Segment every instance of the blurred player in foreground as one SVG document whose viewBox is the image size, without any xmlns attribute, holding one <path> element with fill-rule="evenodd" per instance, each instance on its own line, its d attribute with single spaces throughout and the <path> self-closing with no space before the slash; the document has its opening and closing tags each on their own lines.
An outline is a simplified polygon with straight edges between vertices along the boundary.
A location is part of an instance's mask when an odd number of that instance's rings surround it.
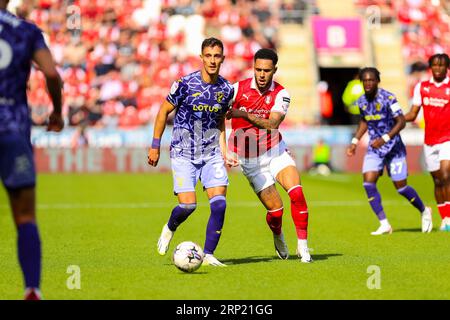
<svg viewBox="0 0 450 320">
<path fill-rule="evenodd" d="M 229 142 L 230 147 L 239 160 L 242 170 L 260 200 L 267 210 L 266 220 L 273 233 L 274 243 L 276 252 L 281 259 L 288 259 L 289 253 L 282 230 L 283 202 L 275 186 L 276 181 L 288 192 L 291 202 L 291 213 L 296 229 L 298 239 L 297 244 L 297 254 L 301 258 L 301 262 L 308 263 L 312 261 L 307 242 L 308 210 L 296 164 L 290 155 L 278 129 L 285 117 L 290 103 L 290 96 L 285 88 L 272 79 L 277 69 L 278 56 L 275 51 L 268 49 L 261 49 L 254 55 L 254 77 L 239 82 L 234 85 L 234 99 L 233 108 L 227 112 L 227 119 L 232 118 L 232 131 Z"/>
<path fill-rule="evenodd" d="M 174 192 L 178 197 L 179 205 L 173 209 L 168 222 L 164 226 L 156 248 L 160 255 L 165 255 L 169 247 L 170 242 L 179 225 L 187 219 L 196 208 L 196 201 L 195 186 L 200 179 L 209 199 L 211 212 L 206 232 L 204 264 L 216 266 L 225 266 L 213 254 L 219 242 L 225 217 L 228 177 L 222 153 L 226 156 L 225 115 L 233 95 L 233 87 L 228 81 L 219 75 L 220 67 L 224 60 L 223 45 L 219 39 L 209 38 L 202 42 L 201 58 L 203 65 L 201 70 L 188 75 L 174 82 L 167 98 L 163 103 L 155 121 L 152 145 L 148 153 L 148 163 L 153 166 L 157 166 L 160 155 L 160 140 L 165 129 L 167 117 L 172 111 L 176 109 L 170 149 L 171 162 L 173 174 Z"/>
<path fill-rule="evenodd" d="M 54 109 L 49 118 L 48 131 L 61 131 L 64 123 L 61 114 L 61 81 L 57 71 L 51 54 L 45 43 L 41 32 L 36 26 L 17 17 L 6 11 L 8 1 L 0 0 L 0 177 L 7 191 L 18 235 L 17 241 L 19 262 L 23 273 L 25 284 L 25 300 L 40 300 L 41 258 L 41 246 L 38 228 L 36 222 L 35 186 L 36 182 L 36 175 L 32 147 L 30 139 L 31 129 L 31 118 L 27 103 L 26 88 L 32 60 L 36 63 L 45 76 L 48 90 L 52 100 Z"/>
<path fill-rule="evenodd" d="M 357 100 L 362 115 L 356 132 L 347 151 L 347 156 L 353 156 L 356 151 L 357 143 L 367 130 L 370 140 L 367 152 L 364 159 L 363 170 L 364 186 L 370 205 L 380 221 L 380 226 L 372 235 L 390 234 L 393 230 L 386 217 L 382 204 L 381 197 L 376 184 L 385 167 L 399 194 L 406 198 L 416 208 L 420 211 L 422 219 L 422 232 L 429 233 L 432 229 L 431 209 L 425 206 L 417 193 L 411 186 L 407 185 L 407 174 L 406 150 L 399 133 L 405 126 L 405 118 L 395 96 L 390 92 L 378 87 L 380 80 L 380 72 L 375 68 L 365 68 L 360 71 L 360 78 L 363 84 L 365 94 Z"/>
<path fill-rule="evenodd" d="M 426 166 L 432 177 L 434 182 L 434 192 L 437 205 L 442 221 L 440 228 L 443 231 L 450 231 L 450 79 L 448 75 L 448 71 L 450 64 L 450 60 L 448 54 L 436 54 L 429 58 L 429 66 L 432 72 L 432 79 L 420 82 L 415 87 L 412 106 L 411 110 L 405 115 L 406 121 L 415 121 L 422 105 L 423 109 L 425 124 L 425 132 L 424 151 Z"/>
</svg>

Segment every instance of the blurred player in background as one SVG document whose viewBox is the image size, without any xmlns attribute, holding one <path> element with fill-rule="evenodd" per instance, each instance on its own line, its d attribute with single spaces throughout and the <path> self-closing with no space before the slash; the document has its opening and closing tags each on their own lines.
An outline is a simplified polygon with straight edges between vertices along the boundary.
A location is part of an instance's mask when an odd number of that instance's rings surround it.
<svg viewBox="0 0 450 320">
<path fill-rule="evenodd" d="M 38 228 L 36 222 L 35 188 L 36 176 L 32 147 L 30 139 L 31 129 L 31 118 L 27 102 L 26 88 L 32 60 L 36 63 L 45 76 L 48 90 L 52 100 L 54 109 L 50 115 L 48 127 L 48 131 L 61 131 L 64 125 L 61 113 L 62 100 L 61 95 L 61 81 L 50 52 L 45 43 L 41 32 L 36 26 L 17 17 L 6 11 L 8 1 L 0 0 L 0 177 L 7 191 L 18 235 L 18 256 L 25 282 L 25 300 L 41 300 L 40 288 L 41 268 L 41 246 Z"/>
<path fill-rule="evenodd" d="M 179 225 L 187 219 L 196 208 L 196 201 L 195 186 L 200 179 L 209 199 L 211 212 L 206 232 L 204 263 L 215 266 L 225 266 L 213 256 L 220 238 L 225 216 L 228 179 L 227 173 L 222 153 L 226 156 L 225 115 L 233 96 L 233 87 L 228 81 L 219 75 L 220 67 L 224 60 L 223 45 L 220 40 L 213 38 L 207 38 L 202 44 L 200 57 L 203 63 L 203 68 L 174 82 L 169 94 L 159 110 L 154 127 L 153 142 L 148 154 L 148 163 L 153 166 L 157 166 L 160 155 L 160 140 L 165 129 L 167 117 L 172 111 L 176 109 L 170 149 L 171 162 L 173 174 L 174 192 L 178 197 L 179 205 L 173 209 L 168 222 L 163 228 L 157 246 L 158 254 L 165 255 L 169 247 L 170 242 Z"/>
<path fill-rule="evenodd" d="M 234 99 L 233 107 L 227 114 L 228 119 L 232 118 L 232 133 L 229 141 L 232 151 L 236 154 L 244 174 L 267 211 L 266 220 L 273 233 L 275 249 L 280 259 L 288 259 L 289 253 L 282 230 L 283 202 L 275 186 L 276 181 L 288 192 L 291 202 L 291 213 L 296 228 L 298 240 L 297 247 L 297 253 L 304 263 L 312 262 L 307 243 L 308 210 L 299 175 L 294 161 L 287 151 L 287 147 L 281 137 L 278 128 L 286 116 L 290 101 L 290 96 L 285 88 L 272 79 L 277 69 L 278 56 L 275 51 L 268 49 L 261 49 L 254 55 L 254 77 L 239 82 L 234 85 Z"/>
<path fill-rule="evenodd" d="M 429 58 L 429 66 L 432 72 L 432 79 L 418 83 L 414 89 L 413 104 L 411 110 L 405 115 L 406 121 L 415 121 L 422 105 L 423 107 L 425 126 L 425 132 L 424 151 L 426 166 L 432 177 L 434 182 L 434 192 L 437 205 L 442 221 L 440 230 L 445 231 L 450 231 L 450 79 L 448 75 L 448 71 L 450 64 L 450 60 L 448 54 L 436 54 Z"/>
<path fill-rule="evenodd" d="M 390 92 L 378 87 L 380 80 L 380 72 L 375 68 L 365 68 L 360 70 L 360 78 L 363 84 L 365 94 L 360 97 L 357 102 L 361 113 L 361 118 L 356 133 L 347 151 L 347 156 L 353 156 L 356 151 L 357 143 L 367 130 L 370 138 L 368 149 L 364 159 L 363 170 L 364 186 L 370 205 L 380 221 L 380 226 L 372 235 L 390 234 L 393 230 L 386 217 L 382 204 L 381 197 L 376 184 L 385 167 L 399 194 L 406 198 L 416 208 L 420 211 L 422 218 L 422 232 L 429 233 L 432 229 L 431 209 L 425 206 L 417 193 L 411 186 L 407 185 L 407 174 L 406 150 L 399 133 L 405 126 L 405 118 L 395 96 Z"/>
</svg>

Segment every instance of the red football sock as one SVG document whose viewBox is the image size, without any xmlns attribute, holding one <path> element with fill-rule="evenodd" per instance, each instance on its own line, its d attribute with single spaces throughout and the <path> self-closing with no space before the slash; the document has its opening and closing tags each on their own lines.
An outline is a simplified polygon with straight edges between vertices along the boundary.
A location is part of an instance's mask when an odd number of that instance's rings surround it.
<svg viewBox="0 0 450 320">
<path fill-rule="evenodd" d="M 292 188 L 288 191 L 291 201 L 291 212 L 292 216 L 296 229 L 298 239 L 305 240 L 307 239 L 308 215 L 308 210 L 305 197 L 302 190 L 302 186 L 299 185 Z"/>
<path fill-rule="evenodd" d="M 266 215 L 266 219 L 267 223 L 274 234 L 279 235 L 281 232 L 282 223 L 283 207 L 281 208 L 275 210 L 269 211 L 268 211 Z"/>
<path fill-rule="evenodd" d="M 439 213 L 441 217 L 441 219 L 444 219 L 446 216 L 446 210 L 445 212 L 446 208 L 444 207 L 446 207 L 445 203 L 443 204 L 437 204 L 437 206 Z"/>
<path fill-rule="evenodd" d="M 446 202 L 444 208 L 445 217 L 450 218 L 450 202 Z"/>
</svg>

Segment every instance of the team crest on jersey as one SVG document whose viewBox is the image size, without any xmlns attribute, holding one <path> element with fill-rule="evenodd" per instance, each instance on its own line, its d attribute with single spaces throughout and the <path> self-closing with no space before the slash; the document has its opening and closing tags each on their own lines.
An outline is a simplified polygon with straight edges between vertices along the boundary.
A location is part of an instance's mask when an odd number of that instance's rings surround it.
<svg viewBox="0 0 450 320">
<path fill-rule="evenodd" d="M 265 100 L 265 102 L 266 104 L 270 104 L 272 99 L 271 96 L 267 96 Z"/>
<path fill-rule="evenodd" d="M 215 95 L 216 101 L 219 103 L 221 103 L 224 97 L 224 93 L 220 91 L 218 92 L 216 92 Z"/>
<path fill-rule="evenodd" d="M 380 103 L 376 103 L 375 108 L 377 109 L 375 110 L 379 112 L 381 109 L 381 104 Z"/>
<path fill-rule="evenodd" d="M 242 111 L 247 112 L 247 109 L 244 107 L 240 107 L 239 110 Z"/>
</svg>

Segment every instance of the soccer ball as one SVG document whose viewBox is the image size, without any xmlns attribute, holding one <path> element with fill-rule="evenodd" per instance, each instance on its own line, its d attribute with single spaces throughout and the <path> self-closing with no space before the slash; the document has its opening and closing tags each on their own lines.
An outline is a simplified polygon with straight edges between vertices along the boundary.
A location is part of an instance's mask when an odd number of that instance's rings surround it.
<svg viewBox="0 0 450 320">
<path fill-rule="evenodd" d="M 188 240 L 177 245 L 176 249 L 174 250 L 173 257 L 173 262 L 178 269 L 184 272 L 189 272 L 187 273 L 193 272 L 199 268 L 203 262 L 203 258 L 204 254 L 202 248 L 197 244 Z"/>
</svg>

